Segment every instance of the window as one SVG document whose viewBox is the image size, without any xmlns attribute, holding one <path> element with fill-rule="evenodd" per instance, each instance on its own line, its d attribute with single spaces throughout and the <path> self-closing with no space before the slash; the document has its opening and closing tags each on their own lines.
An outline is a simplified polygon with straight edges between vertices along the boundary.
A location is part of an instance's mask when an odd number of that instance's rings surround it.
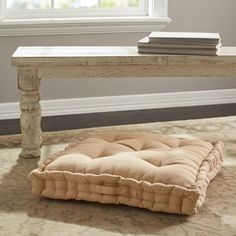
<svg viewBox="0 0 236 236">
<path fill-rule="evenodd" d="M 158 30 L 164 27 L 170 20 L 167 16 L 167 0 L 0 0 L 0 36 L 17 35 L 27 35 L 58 34 L 97 33 L 124 32 L 144 32 Z"/>
<path fill-rule="evenodd" d="M 147 15 L 147 0 L 4 0 L 3 3 L 4 10 L 3 11 L 3 18 L 7 19 L 38 18 L 51 17 L 55 18 L 66 17 L 73 17 L 112 16 L 143 16 Z"/>
</svg>

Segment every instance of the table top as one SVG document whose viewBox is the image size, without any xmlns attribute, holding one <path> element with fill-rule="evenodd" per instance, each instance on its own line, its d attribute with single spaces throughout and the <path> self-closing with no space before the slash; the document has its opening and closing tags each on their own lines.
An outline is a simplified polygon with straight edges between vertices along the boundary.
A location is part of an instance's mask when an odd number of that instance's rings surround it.
<svg viewBox="0 0 236 236">
<path fill-rule="evenodd" d="M 193 62 L 193 63 L 198 62 L 214 61 L 217 63 L 231 62 L 236 63 L 236 47 L 222 47 L 217 56 L 188 55 L 153 54 L 141 54 L 137 52 L 137 47 L 135 46 L 124 47 L 118 46 L 65 46 L 63 47 L 52 46 L 48 47 L 19 47 L 11 57 L 12 65 L 19 66 L 29 66 L 72 65 L 81 65 L 118 64 L 120 65 L 125 64 L 157 64 Z"/>
</svg>

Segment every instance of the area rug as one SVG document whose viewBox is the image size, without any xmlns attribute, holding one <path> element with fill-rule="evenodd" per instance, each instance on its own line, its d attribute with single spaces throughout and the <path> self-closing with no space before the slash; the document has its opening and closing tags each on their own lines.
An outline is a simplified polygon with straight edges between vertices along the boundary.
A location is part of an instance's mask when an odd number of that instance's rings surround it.
<svg viewBox="0 0 236 236">
<path fill-rule="evenodd" d="M 161 122 L 142 124 L 95 128 L 45 133 L 41 160 L 35 159 L 31 160 L 19 158 L 21 135 L 0 136 L 0 236 L 23 235 L 48 235 L 52 236 L 95 235 L 145 235 L 180 236 L 184 235 L 203 236 L 214 235 L 236 236 L 236 116 L 233 117 L 227 117 L 208 119 L 167 122 Z M 98 203 L 94 203 L 79 201 L 72 201 L 54 200 L 39 198 L 31 194 L 31 187 L 28 178 L 30 171 L 36 167 L 38 161 L 42 161 L 50 154 L 65 147 L 70 142 L 75 139 L 79 139 L 83 135 L 92 131 L 98 132 L 111 130 L 126 131 L 144 131 L 167 134 L 177 137 L 192 138 L 199 138 L 211 141 L 222 140 L 225 145 L 225 154 L 223 167 L 214 180 L 210 183 L 207 193 L 205 202 L 196 215 L 190 217 L 178 215 L 152 212 L 147 210 L 131 207 L 119 205 L 103 205 Z"/>
</svg>

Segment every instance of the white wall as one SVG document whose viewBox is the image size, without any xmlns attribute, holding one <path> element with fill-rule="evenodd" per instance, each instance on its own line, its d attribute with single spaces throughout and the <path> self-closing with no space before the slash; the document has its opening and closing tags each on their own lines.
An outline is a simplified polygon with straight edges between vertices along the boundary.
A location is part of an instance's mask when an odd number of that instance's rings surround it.
<svg viewBox="0 0 236 236">
<path fill-rule="evenodd" d="M 236 88 L 236 78 L 144 78 L 142 79 L 104 79 L 70 80 L 51 80 L 43 81 L 41 88 L 42 94 L 42 99 L 69 98 L 114 95 L 152 93 L 179 91 L 203 90 L 208 89 L 219 89 Z M 223 45 L 229 45 L 236 46 L 236 32 L 235 28 L 236 20 L 236 0 L 230 0 L 224 1 L 222 0 L 169 0 L 169 15 L 172 19 L 172 23 L 164 30 L 169 31 L 200 31 L 219 32 L 222 37 Z M 120 45 L 136 45 L 136 42 L 147 34 L 148 33 L 116 34 L 107 34 L 103 35 L 99 34 L 79 35 L 38 36 L 16 37 L 0 37 L 0 103 L 19 101 L 18 93 L 16 85 L 16 69 L 10 65 L 10 56 L 18 46 L 24 46 L 35 45 L 39 46 L 48 45 Z"/>
</svg>

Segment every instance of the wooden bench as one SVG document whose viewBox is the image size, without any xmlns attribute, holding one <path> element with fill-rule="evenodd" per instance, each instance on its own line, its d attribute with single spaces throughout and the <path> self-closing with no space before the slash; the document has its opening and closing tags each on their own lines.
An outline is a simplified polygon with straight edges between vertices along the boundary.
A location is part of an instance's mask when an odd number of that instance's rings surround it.
<svg viewBox="0 0 236 236">
<path fill-rule="evenodd" d="M 12 57 L 12 65 L 17 66 L 18 87 L 20 91 L 21 99 L 20 103 L 21 113 L 20 117 L 22 137 L 22 149 L 21 156 L 28 158 L 40 157 L 40 147 L 42 143 L 40 96 L 39 88 L 41 79 L 54 78 L 97 78 L 105 77 L 109 78 L 140 77 L 168 77 L 172 76 L 177 77 L 214 77 L 218 76 L 223 77 L 236 77 L 236 47 L 223 47 L 218 56 L 203 56 L 181 55 L 138 54 L 136 47 L 19 47 Z"/>
</svg>

